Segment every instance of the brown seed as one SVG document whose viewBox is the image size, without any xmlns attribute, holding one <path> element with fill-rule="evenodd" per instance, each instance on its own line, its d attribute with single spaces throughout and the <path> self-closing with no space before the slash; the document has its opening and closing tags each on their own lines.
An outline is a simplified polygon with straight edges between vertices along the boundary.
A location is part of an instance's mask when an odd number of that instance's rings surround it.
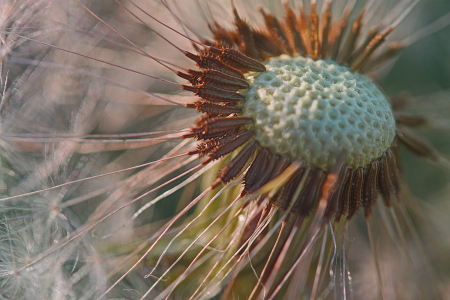
<svg viewBox="0 0 450 300">
<path fill-rule="evenodd" d="M 311 56 L 311 52 L 309 40 L 310 40 L 309 33 L 309 26 L 308 22 L 309 22 L 307 14 L 300 7 L 300 15 L 298 19 L 298 24 L 299 32 L 301 36 L 303 44 L 304 45 L 306 49 L 306 53 Z"/>
<path fill-rule="evenodd" d="M 194 108 L 199 111 L 204 112 L 210 115 L 227 115 L 234 114 L 242 112 L 242 109 L 238 107 L 234 106 L 224 105 L 215 104 L 210 102 L 204 101 L 196 101 L 198 102 L 190 103 L 186 104 L 186 107 L 190 108 Z"/>
<path fill-rule="evenodd" d="M 386 206 L 390 207 L 393 199 L 395 196 L 395 188 L 391 181 L 390 177 L 390 173 L 387 155 L 388 154 L 384 153 L 383 154 L 380 160 L 380 168 L 378 176 L 378 186 Z"/>
<path fill-rule="evenodd" d="M 287 39 L 288 39 L 292 49 L 295 49 L 299 54 L 304 55 L 306 54 L 306 50 L 303 44 L 301 36 L 297 29 L 297 25 L 298 21 L 294 11 L 292 9 L 289 5 L 290 4 L 285 3 L 285 12 L 286 16 L 285 21 L 285 25 L 286 31 L 285 29 Z"/>
<path fill-rule="evenodd" d="M 347 217 L 349 219 L 356 214 L 360 207 L 362 202 L 362 192 L 363 188 L 364 170 L 363 168 L 359 168 L 355 170 L 354 175 L 352 180 L 352 184 L 351 193 L 349 201 Z"/>
<path fill-rule="evenodd" d="M 213 54 L 209 52 L 203 52 L 198 55 L 193 54 L 189 52 L 186 52 L 186 56 L 196 62 L 198 66 L 202 69 L 213 69 L 234 77 L 244 79 L 242 72 L 225 64 Z"/>
<path fill-rule="evenodd" d="M 290 180 L 285 187 L 283 192 L 278 200 L 279 205 L 282 210 L 287 210 L 293 200 L 294 195 L 299 185 L 305 171 L 305 169 L 301 167 L 296 173 Z"/>
<path fill-rule="evenodd" d="M 252 122 L 253 120 L 252 118 L 244 117 L 216 117 L 212 118 L 209 118 L 204 121 L 203 126 L 199 129 L 202 130 L 204 134 L 209 133 L 226 132 L 237 128 L 244 125 Z"/>
<path fill-rule="evenodd" d="M 228 89 L 232 90 L 245 89 L 249 88 L 248 82 L 243 79 L 234 77 L 218 71 L 209 69 L 210 70 L 195 71 L 197 70 L 188 70 L 188 73 L 192 76 L 196 83 L 203 82 L 208 82 L 212 84 L 219 84 L 222 89 Z"/>
<path fill-rule="evenodd" d="M 209 133 L 205 133 L 197 132 L 190 136 L 195 138 L 198 140 L 207 140 L 224 137 L 225 136 L 233 133 L 238 129 L 232 129 L 234 130 L 230 130 L 221 132 Z"/>
<path fill-rule="evenodd" d="M 320 189 L 324 180 L 327 174 L 322 170 L 318 168 L 314 168 L 311 174 L 309 179 L 300 195 L 295 204 L 293 208 L 294 212 L 302 216 L 307 216 L 311 211 L 318 197 Z"/>
<path fill-rule="evenodd" d="M 237 176 L 241 171 L 244 166 L 249 159 L 251 155 L 255 152 L 257 145 L 255 141 L 252 141 L 245 146 L 239 153 L 236 157 L 224 166 L 220 171 L 217 177 L 224 183 L 227 183 Z"/>
<path fill-rule="evenodd" d="M 259 52 L 257 46 L 256 48 L 255 38 L 252 30 L 247 22 L 241 19 L 236 9 L 234 8 L 233 7 L 233 12 L 235 19 L 235 24 L 238 30 L 240 37 L 241 43 L 240 47 L 241 46 L 244 52 L 245 53 L 251 57 L 258 59 L 262 58 Z"/>
<path fill-rule="evenodd" d="M 285 52 L 291 56 L 293 52 L 288 41 L 285 34 L 282 29 L 278 20 L 274 15 L 268 14 L 267 14 L 261 7 L 260 12 L 263 16 L 266 25 L 267 31 L 270 35 L 272 39 L 272 40 L 276 41 L 281 51 Z"/>
<path fill-rule="evenodd" d="M 337 217 L 336 215 L 338 211 L 338 208 L 339 202 L 346 178 L 348 167 L 343 164 L 337 173 L 338 177 L 338 181 L 328 201 L 329 202 L 327 208 L 325 216 L 329 219 L 333 218 L 332 217 L 334 213 L 335 217 Z"/>
<path fill-rule="evenodd" d="M 343 185 L 340 196 L 337 213 L 336 214 L 336 220 L 338 223 L 341 217 L 341 216 L 346 215 L 348 212 L 350 198 L 352 186 L 352 182 L 354 171 L 353 169 L 349 168 L 346 172 L 344 176 L 345 177 Z"/>
<path fill-rule="evenodd" d="M 278 158 L 276 163 L 269 178 L 269 180 L 270 180 L 274 178 L 283 172 L 286 168 L 291 162 L 290 158 L 288 156 L 284 155 Z"/>
<path fill-rule="evenodd" d="M 183 89 L 194 93 L 200 97 L 207 100 L 214 102 L 233 102 L 242 101 L 246 98 L 242 94 L 235 92 L 215 87 L 205 85 L 204 83 L 199 85 L 193 86 L 182 85 Z"/>
<path fill-rule="evenodd" d="M 210 31 L 214 34 L 214 40 L 216 41 L 220 41 L 223 43 L 231 45 L 235 42 L 235 38 L 234 35 L 230 32 L 226 30 L 215 21 L 214 20 L 213 24 L 208 24 L 208 27 Z"/>
<path fill-rule="evenodd" d="M 362 44 L 353 52 L 349 62 L 350 66 L 355 60 L 355 59 L 361 55 L 370 43 L 376 36 L 379 32 L 379 28 L 377 26 L 376 28 L 372 28 L 367 34 Z"/>
<path fill-rule="evenodd" d="M 257 61 L 235 50 L 236 49 L 222 47 L 220 48 L 211 47 L 208 49 L 218 57 L 220 61 L 229 66 L 243 71 L 247 71 L 264 72 L 266 69 L 264 65 Z"/>
<path fill-rule="evenodd" d="M 363 200 L 363 204 L 365 212 L 365 217 L 369 217 L 371 214 L 373 206 L 376 200 L 378 195 L 377 190 L 377 176 L 379 168 L 377 159 L 371 162 L 365 175 L 364 181 Z"/>
<path fill-rule="evenodd" d="M 370 57 L 376 49 L 378 49 L 385 41 L 387 36 L 392 32 L 394 28 L 390 26 L 384 33 L 380 33 L 376 35 L 366 48 L 362 54 L 358 57 L 355 60 L 351 65 L 350 68 L 352 72 L 353 72 L 361 68 Z"/>
<path fill-rule="evenodd" d="M 399 193 L 401 188 L 400 183 L 400 175 L 397 164 L 396 159 L 396 157 L 394 153 L 391 149 L 386 150 L 387 157 L 387 161 L 389 165 L 389 176 L 392 183 L 395 189 L 395 193 L 397 194 Z"/>
<path fill-rule="evenodd" d="M 315 2 L 311 2 L 311 10 L 309 32 L 310 41 L 311 53 L 311 57 L 315 60 L 318 58 L 319 54 L 319 18 L 315 8 Z"/>
<path fill-rule="evenodd" d="M 264 59 L 268 59 L 269 57 L 278 56 L 282 54 L 283 53 L 274 40 L 271 38 L 269 33 L 265 31 L 261 32 L 253 32 L 255 42 L 260 52 L 260 56 L 264 58 Z"/>
<path fill-rule="evenodd" d="M 253 192 L 263 185 L 269 177 L 271 172 L 274 165 L 272 161 L 273 156 L 268 149 L 262 149 L 258 154 L 255 160 L 247 172 L 245 176 L 244 181 L 245 186 L 244 193 Z"/>
<path fill-rule="evenodd" d="M 253 133 L 252 131 L 251 134 L 243 134 L 217 148 L 210 154 L 209 159 L 204 162 L 205 165 L 214 160 L 218 159 L 236 149 L 242 145 L 246 142 L 252 137 Z"/>
<path fill-rule="evenodd" d="M 238 131 L 227 135 L 225 136 L 212 139 L 206 141 L 198 145 L 197 150 L 193 151 L 189 153 L 190 155 L 194 154 L 198 154 L 202 156 L 203 156 L 214 150 L 235 139 L 240 136 L 250 136 L 250 137 L 255 133 L 252 131 L 241 130 L 243 131 Z"/>
<path fill-rule="evenodd" d="M 374 69 L 378 68 L 380 66 L 385 65 L 385 62 L 391 59 L 400 51 L 406 46 L 397 42 L 393 42 L 387 46 L 387 49 L 380 53 L 380 54 L 363 65 L 362 70 L 363 72 L 367 72 Z"/>
<path fill-rule="evenodd" d="M 332 18 L 331 9 L 331 0 L 330 0 L 328 1 L 327 1 L 325 5 L 326 5 L 323 17 L 322 18 L 322 25 L 321 42 L 319 54 L 320 59 L 321 58 L 325 58 L 328 48 L 328 43 L 331 25 L 331 16 Z"/>
</svg>

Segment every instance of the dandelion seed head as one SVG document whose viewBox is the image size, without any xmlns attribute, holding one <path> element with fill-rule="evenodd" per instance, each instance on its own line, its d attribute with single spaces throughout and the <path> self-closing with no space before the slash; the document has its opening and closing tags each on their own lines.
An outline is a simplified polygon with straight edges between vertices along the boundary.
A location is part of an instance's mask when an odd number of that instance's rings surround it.
<svg viewBox="0 0 450 300">
<path fill-rule="evenodd" d="M 430 291 L 435 287 L 420 280 L 429 275 L 419 263 L 424 258 L 404 252 L 410 239 L 403 237 L 402 197 L 406 191 L 397 164 L 402 142 L 420 154 L 433 153 L 428 146 L 402 129 L 418 121 L 399 111 L 398 101 L 382 80 L 400 50 L 410 46 L 397 22 L 411 30 L 403 18 L 416 1 L 327 1 L 246 1 L 176 1 L 172 0 L 118 1 L 113 5 L 79 1 L 54 3 L 50 27 L 19 25 L 8 38 L 18 44 L 13 50 L 44 49 L 42 56 L 32 55 L 32 63 L 8 55 L 4 71 L 21 62 L 28 72 L 19 79 L 2 74 L 6 87 L 0 144 L 3 150 L 0 182 L 4 182 L 0 212 L 0 298 L 15 299 L 281 299 L 313 299 L 384 298 L 430 298 L 416 292 L 422 287 Z M 366 216 L 368 240 L 359 219 Z M 356 241 L 352 226 L 362 231 Z M 383 257 L 400 248 L 399 255 Z M 396 289 L 399 282 L 407 292 Z M 36 35 L 34 28 L 46 28 Z M 407 276 L 420 273 L 417 279 Z"/>
<path fill-rule="evenodd" d="M 315 60 L 301 56 L 291 57 L 285 55 L 271 59 L 265 64 L 267 71 L 260 73 L 254 73 L 247 76 L 251 86 L 242 105 L 244 115 L 254 119 L 255 139 L 264 147 L 279 155 L 287 155 L 293 160 L 303 159 L 307 163 L 324 170 L 329 170 L 335 165 L 337 156 L 343 151 L 349 154 L 346 163 L 353 168 L 363 167 L 381 156 L 391 145 L 395 137 L 396 124 L 389 100 L 382 90 L 366 76 L 357 72 L 352 72 L 346 67 L 329 60 Z"/>
</svg>

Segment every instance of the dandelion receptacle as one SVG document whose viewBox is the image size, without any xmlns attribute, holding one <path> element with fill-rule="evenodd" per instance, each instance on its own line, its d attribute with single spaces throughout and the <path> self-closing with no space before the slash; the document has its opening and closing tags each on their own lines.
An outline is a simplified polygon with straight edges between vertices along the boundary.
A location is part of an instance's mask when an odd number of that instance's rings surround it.
<svg viewBox="0 0 450 300">
<path fill-rule="evenodd" d="M 165 1 L 23 1 L 2 3 L 4 18 L 0 20 L 0 34 L 3 43 L 0 145 L 2 152 L 0 215 L 0 298 L 5 299 L 399 299 L 442 299 L 449 284 L 433 253 L 428 253 L 416 224 L 420 224 L 420 207 L 403 178 L 409 164 L 402 162 L 402 150 L 434 165 L 448 177 L 450 162 L 419 131 L 439 122 L 428 119 L 426 111 L 414 110 L 415 98 L 406 94 L 392 94 L 383 82 L 398 57 L 412 46 L 448 29 L 450 13 L 442 13 L 414 31 L 405 31 L 428 1 L 329 1 Z M 444 124 L 446 105 L 440 106 Z"/>
</svg>

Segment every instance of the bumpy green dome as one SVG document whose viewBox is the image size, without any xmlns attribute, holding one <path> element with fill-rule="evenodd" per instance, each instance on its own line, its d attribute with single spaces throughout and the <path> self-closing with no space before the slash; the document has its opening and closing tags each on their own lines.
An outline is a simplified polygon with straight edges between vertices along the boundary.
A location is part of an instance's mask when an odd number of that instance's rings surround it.
<svg viewBox="0 0 450 300">
<path fill-rule="evenodd" d="M 265 62 L 266 72 L 246 75 L 247 79 L 250 83 L 250 88 L 245 94 L 245 100 L 242 104 L 243 115 L 254 118 L 255 139 L 262 146 L 279 155 L 287 155 L 294 160 L 303 159 L 307 163 L 324 170 L 329 170 L 334 165 L 338 155 L 345 149 L 347 156 L 347 165 L 354 168 L 366 166 L 372 160 L 380 157 L 391 145 L 395 136 L 396 125 L 390 103 L 381 88 L 363 74 L 351 72 L 348 68 L 331 61 L 319 60 L 315 61 L 301 56 L 293 57 L 284 55 Z"/>
</svg>

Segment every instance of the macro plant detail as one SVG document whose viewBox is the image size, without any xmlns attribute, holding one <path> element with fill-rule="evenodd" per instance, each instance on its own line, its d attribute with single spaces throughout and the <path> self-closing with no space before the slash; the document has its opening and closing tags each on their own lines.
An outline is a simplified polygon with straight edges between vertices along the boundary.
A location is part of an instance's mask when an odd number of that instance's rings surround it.
<svg viewBox="0 0 450 300">
<path fill-rule="evenodd" d="M 383 3 L 379 1 L 346 2 L 340 15 L 333 12 L 339 1 L 309 1 L 305 4 L 280 3 L 282 14 L 261 7 L 255 15 L 263 21 L 256 25 L 247 20 L 231 1 L 231 25 L 214 16 L 221 4 L 195 2 L 202 10 L 209 35 L 199 33 L 176 13 L 176 5 L 162 0 L 147 9 L 135 2 L 115 0 L 116 9 L 139 24 L 138 29 L 146 32 L 177 54 L 171 59 L 158 58 L 159 52 L 127 37 L 125 27 L 113 22 L 103 10 L 76 0 L 68 10 L 67 18 L 83 16 L 77 27 L 59 23 L 63 29 L 92 39 L 85 45 L 76 34 L 70 39 L 76 43 L 58 44 L 64 38 L 41 40 L 37 34 L 1 28 L 0 34 L 45 49 L 40 67 L 62 72 L 65 85 L 78 85 L 77 91 L 59 96 L 50 88 L 46 90 L 52 101 L 45 111 L 30 100 L 12 101 L 3 92 L 2 162 L 5 167 L 0 246 L 7 250 L 0 259 L 0 295 L 5 298 L 104 299 L 115 297 L 130 299 L 351 299 L 356 295 L 354 286 L 362 277 L 354 277 L 347 261 L 350 236 L 348 228 L 360 211 L 364 211 L 374 275 L 369 281 L 373 289 L 371 299 L 439 297 L 440 292 L 431 280 L 418 284 L 425 277 L 433 278 L 433 269 L 409 277 L 410 291 L 400 291 L 386 276 L 375 234 L 376 206 L 380 210 L 387 230 L 384 234 L 403 250 L 408 272 L 417 272 L 416 253 L 409 253 L 405 227 L 414 233 L 402 198 L 408 195 L 401 178 L 399 148 L 405 148 L 417 155 L 448 168 L 449 162 L 413 131 L 428 122 L 424 117 L 404 114 L 405 97 L 388 97 L 371 75 L 396 57 L 406 44 L 387 40 L 419 1 L 405 1 L 397 4 L 384 22 L 373 28 L 365 26 Z M 106 72 L 96 73 L 89 61 L 136 74 L 174 87 L 180 95 L 132 87 Z M 124 56 L 114 61 L 114 51 L 130 52 L 151 61 L 170 76 L 149 73 L 138 66 L 126 66 Z M 99 85 L 98 81 L 147 97 L 120 99 Z M 18 115 L 46 122 L 35 131 L 14 122 Z M 127 101 L 150 107 L 134 115 Z M 165 214 L 164 200 L 178 207 L 172 215 Z M 50 272 L 53 279 L 48 285 L 39 284 L 39 277 Z M 78 59 L 73 68 L 64 64 L 65 55 Z M 22 57 L 13 57 L 11 63 L 34 65 Z M 430 24 L 426 36 L 446 26 Z M 174 25 L 156 13 L 169 14 Z M 64 130 L 54 132 L 57 124 L 66 124 Z M 98 57 L 92 49 L 106 50 Z M 103 101 L 102 96 L 116 100 Z M 56 266 L 49 272 L 48 264 Z"/>
<path fill-rule="evenodd" d="M 291 203 L 297 201 L 293 208 L 305 216 L 310 213 L 327 173 L 336 165 L 340 152 L 345 153 L 346 179 L 337 190 L 334 202 L 328 210 L 337 210 L 333 206 L 340 206 L 339 217 L 348 213 L 352 217 L 362 204 L 369 212 L 377 196 L 376 189 L 381 190 L 388 205 L 399 189 L 397 169 L 394 155 L 390 147 L 394 139 L 396 127 L 392 110 L 383 92 L 370 81 L 355 72 L 371 60 L 381 60 L 370 55 L 381 46 L 393 27 L 372 31 L 367 37 L 360 35 L 365 9 L 354 22 L 350 34 L 342 41 L 347 24 L 349 11 L 335 24 L 331 24 L 331 2 L 326 3 L 323 15 L 318 15 L 313 1 L 310 15 L 303 10 L 297 16 L 290 6 L 286 5 L 286 20 L 282 23 L 274 16 L 262 11 L 266 25 L 265 30 L 251 28 L 234 9 L 236 30 L 227 32 L 217 24 L 210 24 L 216 41 L 204 41 L 206 48 L 199 56 L 188 55 L 205 72 L 217 71 L 216 78 L 232 76 L 236 80 L 247 78 L 251 83 L 244 97 L 239 94 L 230 97 L 229 93 L 245 88 L 245 84 L 228 87 L 224 84 L 217 88 L 204 76 L 182 74 L 193 84 L 192 88 L 183 88 L 193 91 L 206 101 L 188 105 L 206 113 L 192 130 L 196 139 L 204 141 L 194 153 L 209 154 L 207 162 L 219 158 L 247 142 L 255 133 L 260 150 L 244 178 L 244 193 L 253 192 L 278 175 L 294 160 L 301 160 L 305 165 L 296 175 L 297 183 L 291 182 L 290 187 L 274 198 L 275 203 L 278 198 L 286 209 Z M 225 183 L 236 177 L 256 150 L 255 145 L 251 142 L 229 163 L 220 172 L 218 178 Z M 227 109 L 242 101 L 243 117 L 238 113 L 220 110 L 216 105 L 211 113 L 209 107 L 220 100 Z M 264 67 L 239 53 L 235 48 L 254 59 L 269 58 L 283 54 L 298 55 L 291 58 L 287 56 L 269 61 Z M 298 201 L 291 198 L 302 177 L 307 183 Z M 322 59 L 338 60 L 340 64 L 351 66 L 348 70 Z M 293 111 L 296 104 L 304 108 L 313 107 L 315 111 Z M 262 125 L 251 125 L 251 131 L 238 129 L 253 121 Z M 360 106 L 346 116 L 348 106 Z M 276 127 L 280 128 L 279 133 L 269 132 Z M 252 70 L 256 75 L 241 75 Z M 284 111 L 276 117 L 273 110 Z M 298 119 L 307 119 L 302 123 L 296 123 Z M 365 41 L 360 46 L 358 37 Z M 266 69 L 267 65 L 271 68 L 270 73 Z M 418 142 L 410 140 L 410 145 Z M 303 57 L 313 58 L 306 61 Z M 290 101 L 292 106 L 286 105 Z"/>
</svg>

